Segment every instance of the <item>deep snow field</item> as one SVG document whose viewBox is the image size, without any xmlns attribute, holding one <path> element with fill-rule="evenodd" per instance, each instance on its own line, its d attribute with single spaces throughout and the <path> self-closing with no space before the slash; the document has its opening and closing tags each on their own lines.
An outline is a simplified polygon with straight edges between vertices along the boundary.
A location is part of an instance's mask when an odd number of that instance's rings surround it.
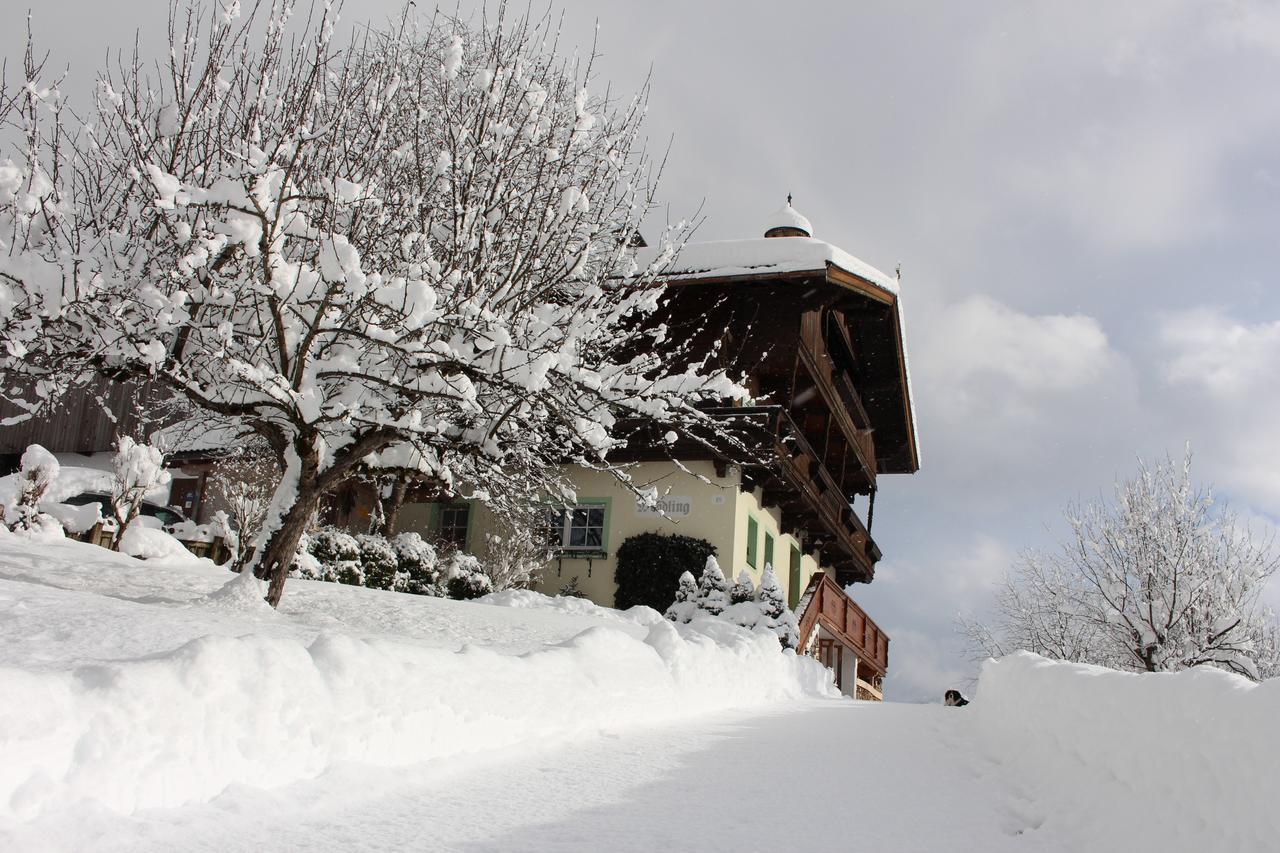
<svg viewBox="0 0 1280 853">
<path fill-rule="evenodd" d="M 811 660 L 777 652 L 774 638 L 733 628 L 674 626 L 644 607 L 621 613 L 580 601 L 509 592 L 481 602 L 456 602 L 299 580 L 289 581 L 280 613 L 263 605 L 256 584 L 203 561 L 145 562 L 66 540 L 32 541 L 0 530 L 0 850 L 767 850 L 1280 851 L 1280 680 L 1257 685 L 1214 670 L 1140 677 L 1017 655 L 985 665 L 975 703 L 964 709 L 853 702 L 835 695 L 826 672 Z"/>
</svg>

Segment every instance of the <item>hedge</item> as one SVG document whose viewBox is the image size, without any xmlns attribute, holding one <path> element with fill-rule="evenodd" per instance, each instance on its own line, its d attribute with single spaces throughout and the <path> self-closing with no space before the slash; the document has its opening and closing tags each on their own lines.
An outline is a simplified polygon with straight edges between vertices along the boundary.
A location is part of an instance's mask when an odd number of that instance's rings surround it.
<svg viewBox="0 0 1280 853">
<path fill-rule="evenodd" d="M 716 548 L 707 540 L 675 534 L 669 535 L 650 532 L 629 537 L 617 548 L 615 578 L 618 588 L 614 606 L 623 609 L 637 605 L 646 605 L 662 612 L 674 601 L 679 576 L 687 570 L 696 576 L 700 574 L 708 557 L 716 555 Z"/>
</svg>

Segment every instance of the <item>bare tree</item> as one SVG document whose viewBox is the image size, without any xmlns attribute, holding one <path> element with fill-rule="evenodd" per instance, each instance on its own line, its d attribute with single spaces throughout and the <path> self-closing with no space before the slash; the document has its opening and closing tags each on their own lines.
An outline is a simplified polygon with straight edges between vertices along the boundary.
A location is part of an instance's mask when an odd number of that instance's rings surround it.
<svg viewBox="0 0 1280 853">
<path fill-rule="evenodd" d="M 1065 514 L 1073 536 L 1055 552 L 1026 551 L 1002 583 L 996 602 L 996 621 L 991 626 L 963 619 L 960 626 L 976 649 L 992 656 L 1024 648 L 1051 658 L 1092 663 L 1124 670 L 1157 672 L 1210 664 L 1256 679 L 1274 667 L 1276 628 L 1273 615 L 1259 603 L 1260 592 L 1280 566 L 1270 538 L 1256 538 L 1230 511 L 1216 506 L 1211 491 L 1192 485 L 1190 450 L 1181 462 L 1168 458 L 1153 467 L 1141 462 L 1136 478 L 1117 483 L 1114 500 L 1069 507 Z"/>
<path fill-rule="evenodd" d="M 541 524 L 544 519 L 545 507 L 533 506 L 513 517 L 507 517 L 500 521 L 496 532 L 486 534 L 486 550 L 482 562 L 483 570 L 490 580 L 495 592 L 507 589 L 528 587 L 552 558 L 553 550 L 548 544 Z"/>
<path fill-rule="evenodd" d="M 272 496 L 279 483 L 281 473 L 268 448 L 260 444 L 248 447 L 218 460 L 213 466 L 209 479 L 211 493 L 226 516 L 228 525 L 233 535 L 231 569 L 241 571 L 253 553 L 266 520 Z"/>
<path fill-rule="evenodd" d="M 331 6 L 294 10 L 291 0 L 276 0 L 237 20 L 239 6 L 172 8 L 168 57 L 154 70 L 137 52 L 99 79 L 95 119 L 66 142 L 56 92 L 36 101 L 17 172 L 24 190 L 0 199 L 0 223 L 11 232 L 1 270 L 4 344 L 0 366 L 33 379 L 32 411 L 70 382 L 144 376 L 222 417 L 235 418 L 266 440 L 284 467 L 251 565 L 276 605 L 307 521 L 323 496 L 361 466 L 414 470 L 450 489 L 508 510 L 541 495 L 565 494 L 561 463 L 578 463 L 627 476 L 607 455 L 626 440 L 621 424 L 656 419 L 696 436 L 716 428 L 696 403 L 745 397 L 745 391 L 649 318 L 662 302 L 659 275 L 682 231 L 666 233 L 656 262 L 639 268 L 631 245 L 640 220 L 652 207 L 656 174 L 639 137 L 645 95 L 620 100 L 594 86 L 591 57 L 559 59 L 553 19 L 511 15 L 504 5 L 477 26 L 446 17 L 361 30 L 357 40 L 339 47 Z"/>
</svg>

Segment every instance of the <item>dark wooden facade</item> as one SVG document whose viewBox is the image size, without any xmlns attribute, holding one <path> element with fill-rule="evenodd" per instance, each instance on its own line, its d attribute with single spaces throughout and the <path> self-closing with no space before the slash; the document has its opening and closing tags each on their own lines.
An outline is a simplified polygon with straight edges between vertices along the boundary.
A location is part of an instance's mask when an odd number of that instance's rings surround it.
<svg viewBox="0 0 1280 853">
<path fill-rule="evenodd" d="M 105 381 L 90 388 L 74 388 L 35 417 L 0 427 L 0 457 L 12 457 L 14 463 L 30 444 L 39 444 L 54 453 L 92 453 L 111 449 L 119 435 L 137 436 L 146 434 L 155 405 L 163 397 L 158 389 L 146 383 Z M 23 410 L 11 403 L 0 401 L 0 422 L 23 415 Z"/>
<path fill-rule="evenodd" d="M 745 486 L 760 489 L 764 506 L 779 509 L 783 531 L 792 534 L 845 584 L 871 581 L 881 553 L 871 535 L 878 475 L 917 471 L 918 455 L 897 295 L 829 262 L 820 269 L 718 276 L 671 276 L 672 297 L 666 320 L 674 327 L 689 326 L 701 352 L 717 346 L 724 366 L 745 373 L 757 406 L 716 410 L 717 415 L 750 426 L 764 451 L 759 463 L 744 467 Z M 852 507 L 856 498 L 866 498 L 867 518 L 861 518 Z"/>
</svg>

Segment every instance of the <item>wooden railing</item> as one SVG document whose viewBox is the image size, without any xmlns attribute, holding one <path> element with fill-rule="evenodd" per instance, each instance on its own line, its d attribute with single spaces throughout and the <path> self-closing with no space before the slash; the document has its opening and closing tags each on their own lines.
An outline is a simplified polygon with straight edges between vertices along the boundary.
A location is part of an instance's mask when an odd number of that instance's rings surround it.
<svg viewBox="0 0 1280 853">
<path fill-rule="evenodd" d="M 859 659 L 859 678 L 878 691 L 880 682 L 887 672 L 889 639 L 879 627 L 844 591 L 831 577 L 823 572 L 814 576 L 800 603 L 799 626 L 799 649 L 806 649 L 820 626 L 845 646 L 854 650 Z"/>
<path fill-rule="evenodd" d="M 787 411 L 779 409 L 775 431 L 779 439 L 778 453 L 782 459 L 783 471 L 797 483 L 813 483 L 815 487 L 811 496 L 830 526 L 837 530 L 844 530 L 852 539 L 856 550 L 873 563 L 879 559 L 880 553 L 864 524 L 848 503 L 829 469 L 808 442 L 802 430 Z"/>
<path fill-rule="evenodd" d="M 873 484 L 875 480 L 876 467 L 869 419 L 859 396 L 845 372 L 836 368 L 823 337 L 820 312 L 814 311 L 803 315 L 799 351 L 801 360 L 819 386 L 825 385 L 836 399 L 828 401 L 829 407 L 847 442 L 853 449 L 865 476 Z"/>
</svg>

